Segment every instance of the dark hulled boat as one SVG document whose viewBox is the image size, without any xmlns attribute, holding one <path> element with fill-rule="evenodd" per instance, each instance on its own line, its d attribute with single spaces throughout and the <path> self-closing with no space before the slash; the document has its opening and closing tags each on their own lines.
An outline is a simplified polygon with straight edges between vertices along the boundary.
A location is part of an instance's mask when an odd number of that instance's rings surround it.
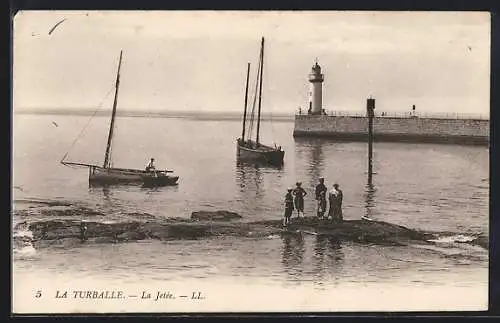
<svg viewBox="0 0 500 323">
<path fill-rule="evenodd" d="M 257 77 L 258 87 L 258 101 L 257 120 L 256 139 L 252 140 L 250 135 L 253 128 L 253 124 L 255 113 L 255 99 L 250 115 L 250 127 L 249 136 L 245 138 L 247 115 L 248 91 L 250 67 L 250 62 L 247 66 L 247 72 L 245 98 L 245 103 L 244 107 L 242 131 L 241 137 L 237 139 L 237 156 L 240 161 L 246 161 L 263 163 L 277 166 L 281 166 L 283 164 L 284 154 L 285 153 L 280 146 L 274 145 L 274 146 L 262 144 L 260 141 L 260 129 L 261 115 L 263 68 L 264 64 L 264 37 L 262 37 L 259 62 Z M 256 92 L 254 97 L 255 98 L 257 93 Z"/>
<path fill-rule="evenodd" d="M 146 174 L 141 175 L 144 187 L 155 187 L 168 186 L 177 185 L 178 176 L 169 176 L 166 171 L 153 171 L 155 172 L 150 172 Z"/>
<path fill-rule="evenodd" d="M 284 151 L 279 147 L 273 147 L 266 145 L 261 144 L 251 140 L 247 140 L 243 142 L 238 137 L 237 146 L 237 153 L 240 160 L 252 161 L 261 162 L 273 165 L 279 166 L 283 164 L 284 155 Z"/>
<path fill-rule="evenodd" d="M 168 175 L 174 171 L 168 170 L 154 170 L 154 171 L 142 169 L 117 168 L 112 166 L 111 150 L 113 141 L 114 127 L 116 115 L 117 101 L 119 89 L 121 64 L 122 60 L 122 52 L 121 50 L 119 61 L 117 75 L 115 85 L 115 93 L 108 137 L 103 166 L 93 164 L 65 161 L 65 159 L 68 153 L 65 154 L 61 161 L 62 164 L 68 166 L 77 166 L 88 167 L 89 171 L 89 184 L 114 184 L 141 183 L 151 185 L 158 184 L 158 186 L 172 185 L 177 184 L 178 176 Z"/>
</svg>

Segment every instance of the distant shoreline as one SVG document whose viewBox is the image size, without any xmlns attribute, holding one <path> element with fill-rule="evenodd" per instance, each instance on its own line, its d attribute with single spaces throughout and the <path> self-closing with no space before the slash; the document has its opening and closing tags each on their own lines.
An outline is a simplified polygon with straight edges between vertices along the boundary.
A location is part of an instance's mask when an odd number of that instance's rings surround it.
<svg viewBox="0 0 500 323">
<path fill-rule="evenodd" d="M 180 118 L 202 120 L 226 120 L 237 121 L 242 120 L 242 114 L 237 112 L 204 111 L 164 111 L 152 112 L 130 111 L 117 111 L 117 117 L 132 117 L 155 118 Z M 95 114 L 95 116 L 110 116 L 111 112 L 109 111 L 94 111 L 86 109 L 18 109 L 12 112 L 15 114 L 24 115 L 28 114 L 33 115 L 60 115 L 83 116 L 91 116 Z M 262 121 L 268 121 L 272 116 L 272 120 L 278 122 L 290 122 L 294 121 L 294 113 L 287 114 L 281 113 L 274 114 L 264 113 L 262 115 Z"/>
</svg>

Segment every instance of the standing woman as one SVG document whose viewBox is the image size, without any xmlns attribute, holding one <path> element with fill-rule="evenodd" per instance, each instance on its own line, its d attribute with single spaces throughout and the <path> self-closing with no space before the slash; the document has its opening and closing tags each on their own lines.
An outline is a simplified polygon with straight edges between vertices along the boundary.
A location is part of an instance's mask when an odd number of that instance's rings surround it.
<svg viewBox="0 0 500 323">
<path fill-rule="evenodd" d="M 296 182 L 296 187 L 293 192 L 294 197 L 295 207 L 297 210 L 297 216 L 300 217 L 300 213 L 301 211 L 303 216 L 304 214 L 304 198 L 307 194 L 305 190 L 301 187 L 301 182 Z"/>
<path fill-rule="evenodd" d="M 335 212 L 337 205 L 337 196 L 338 192 L 335 187 L 336 186 L 333 186 L 328 195 L 329 205 L 329 209 L 327 218 L 329 218 L 332 220 L 336 219 L 335 218 Z"/>
<path fill-rule="evenodd" d="M 336 200 L 334 212 L 334 220 L 337 222 L 342 222 L 343 220 L 342 207 L 343 193 L 338 184 L 334 184 L 334 189 L 335 189 L 337 193 L 335 199 Z"/>
</svg>

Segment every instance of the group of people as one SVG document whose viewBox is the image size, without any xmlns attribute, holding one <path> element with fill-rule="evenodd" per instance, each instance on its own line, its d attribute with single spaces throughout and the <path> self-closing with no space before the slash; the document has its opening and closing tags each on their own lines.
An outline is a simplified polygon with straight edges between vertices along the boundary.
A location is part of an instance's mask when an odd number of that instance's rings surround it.
<svg viewBox="0 0 500 323">
<path fill-rule="evenodd" d="M 340 189 L 338 184 L 334 184 L 329 191 L 324 182 L 324 178 L 320 178 L 318 184 L 315 189 L 315 199 L 317 202 L 317 217 L 321 219 L 325 218 L 330 219 L 335 222 L 339 222 L 343 220 L 342 209 L 343 192 Z M 304 197 L 308 194 L 302 187 L 301 182 L 297 182 L 295 188 L 289 188 L 285 197 L 285 203 L 284 226 L 288 225 L 294 209 L 297 211 L 297 217 L 300 217 L 300 213 L 304 216 Z M 325 215 L 327 208 L 327 195 L 329 206 L 328 213 Z"/>
</svg>

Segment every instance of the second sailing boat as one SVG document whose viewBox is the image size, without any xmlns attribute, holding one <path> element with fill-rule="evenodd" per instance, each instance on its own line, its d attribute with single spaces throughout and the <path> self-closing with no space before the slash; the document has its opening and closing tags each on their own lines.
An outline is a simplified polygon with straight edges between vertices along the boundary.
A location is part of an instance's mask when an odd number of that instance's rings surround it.
<svg viewBox="0 0 500 323">
<path fill-rule="evenodd" d="M 247 72 L 247 77 L 245 97 L 245 102 L 243 118 L 242 133 L 241 137 L 237 139 L 237 154 L 239 159 L 245 161 L 244 160 L 261 162 L 277 166 L 282 166 L 285 152 L 284 152 L 281 147 L 274 145 L 274 147 L 262 144 L 260 140 L 261 104 L 262 94 L 263 66 L 264 66 L 264 37 L 262 37 L 259 64 L 257 78 L 259 82 L 259 87 L 257 120 L 256 139 L 252 140 L 249 134 L 248 138 L 245 138 L 245 132 L 247 116 L 248 86 L 249 79 L 250 63 L 248 63 Z M 252 129 L 254 117 L 254 109 L 252 108 L 250 129 Z"/>
<path fill-rule="evenodd" d="M 174 172 L 170 170 L 156 170 L 152 164 L 146 170 L 140 169 L 134 169 L 118 168 L 112 167 L 111 152 L 113 138 L 114 126 L 116 115 L 117 102 L 120 79 L 120 73 L 122 58 L 122 52 L 121 50 L 115 86 L 115 94 L 107 143 L 103 165 L 99 166 L 94 164 L 81 163 L 65 161 L 67 154 L 62 158 L 61 163 L 68 166 L 79 166 L 88 167 L 89 171 L 89 183 L 96 184 L 109 184 L 142 182 L 145 186 L 156 186 L 175 185 L 179 177 L 167 174 Z"/>
</svg>

